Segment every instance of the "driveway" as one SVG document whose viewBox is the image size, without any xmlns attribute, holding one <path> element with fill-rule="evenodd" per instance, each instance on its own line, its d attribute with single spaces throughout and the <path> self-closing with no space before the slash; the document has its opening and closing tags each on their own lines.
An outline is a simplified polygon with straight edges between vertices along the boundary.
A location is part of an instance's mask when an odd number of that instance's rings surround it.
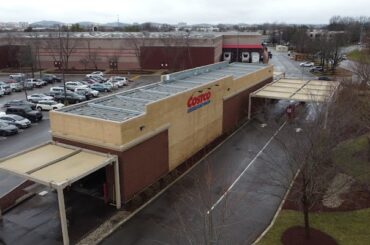
<svg viewBox="0 0 370 245">
<path fill-rule="evenodd" d="M 252 121 L 243 127 L 222 145 L 202 161 L 188 174 L 176 183 L 162 195 L 123 225 L 102 243 L 103 245 L 129 244 L 205 244 L 207 237 L 214 237 L 219 244 L 249 244 L 254 241 L 263 230 L 267 227 L 275 213 L 286 190 L 275 186 L 267 181 L 271 175 L 271 162 L 265 159 L 273 157 L 273 165 L 281 171 L 289 172 L 285 165 L 284 149 L 275 141 L 275 137 L 281 137 L 295 132 L 291 126 L 285 124 L 261 126 L 258 121 Z"/>
<path fill-rule="evenodd" d="M 269 50 L 272 54 L 272 57 L 269 62 L 270 64 L 274 65 L 274 71 L 283 72 L 285 72 L 286 76 L 286 78 L 309 79 L 315 78 L 315 76 L 311 74 L 308 70 L 310 69 L 308 68 L 301 67 L 298 65 L 302 62 L 295 61 L 291 59 L 290 58 L 287 53 L 288 52 L 277 52 L 274 48 L 270 47 Z"/>
</svg>

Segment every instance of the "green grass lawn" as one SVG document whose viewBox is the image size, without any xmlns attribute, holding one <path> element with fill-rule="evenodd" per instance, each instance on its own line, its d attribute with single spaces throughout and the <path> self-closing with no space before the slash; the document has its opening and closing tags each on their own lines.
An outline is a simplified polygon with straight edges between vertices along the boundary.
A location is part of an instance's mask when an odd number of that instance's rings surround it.
<svg viewBox="0 0 370 245">
<path fill-rule="evenodd" d="M 310 223 L 312 227 L 320 230 L 332 236 L 339 244 L 346 245 L 370 245 L 370 208 L 361 210 L 342 212 L 318 212 L 310 214 Z M 368 151 L 370 146 L 367 138 L 370 134 L 367 134 L 354 139 L 348 140 L 338 145 L 333 154 L 333 161 L 345 171 L 349 175 L 353 176 L 361 182 L 370 184 L 370 164 L 367 157 Z M 303 215 L 301 212 L 289 210 L 282 210 L 279 215 L 274 225 L 258 244 L 261 245 L 277 245 L 281 244 L 281 238 L 284 231 L 293 226 L 303 226 Z"/>
<path fill-rule="evenodd" d="M 368 158 L 368 152 L 370 147 L 368 139 L 370 137 L 370 133 L 362 136 L 355 139 L 348 140 L 338 145 L 333 155 L 333 161 L 345 171 L 348 175 L 352 176 L 361 182 L 366 184 L 370 184 L 370 164 Z"/>
<path fill-rule="evenodd" d="M 370 60 L 368 56 L 365 52 L 358 50 L 355 50 L 351 51 L 351 52 L 347 54 L 347 58 L 354 61 L 366 60 L 367 59 L 370 63 Z"/>
<path fill-rule="evenodd" d="M 364 209 L 350 212 L 330 212 L 312 213 L 310 216 L 312 227 L 320 230 L 330 235 L 341 245 L 370 245 L 370 209 Z M 298 225 L 303 226 L 303 216 L 301 212 L 286 210 L 282 210 L 277 219 L 274 225 L 258 244 L 261 245 L 277 245 L 281 244 L 281 237 L 284 231 L 293 226 L 297 226 Z"/>
</svg>

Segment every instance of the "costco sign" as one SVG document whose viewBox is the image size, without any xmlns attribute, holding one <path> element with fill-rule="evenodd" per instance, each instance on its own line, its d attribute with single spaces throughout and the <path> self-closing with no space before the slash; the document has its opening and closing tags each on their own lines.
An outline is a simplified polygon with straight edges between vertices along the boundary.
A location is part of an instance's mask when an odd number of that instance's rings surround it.
<svg viewBox="0 0 370 245">
<path fill-rule="evenodd" d="M 203 93 L 197 96 L 192 96 L 188 99 L 187 104 L 188 109 L 188 113 L 198 109 L 210 103 L 211 92 L 209 91 L 204 93 Z"/>
</svg>

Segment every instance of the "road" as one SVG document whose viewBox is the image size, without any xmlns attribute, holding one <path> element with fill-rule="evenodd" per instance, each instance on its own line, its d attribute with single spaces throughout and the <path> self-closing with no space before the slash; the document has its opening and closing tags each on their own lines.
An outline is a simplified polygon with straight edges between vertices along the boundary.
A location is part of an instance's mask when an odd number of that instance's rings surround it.
<svg viewBox="0 0 370 245">
<path fill-rule="evenodd" d="M 268 225 L 275 213 L 285 192 L 284 188 L 279 188 L 268 181 L 273 173 L 270 162 L 265 159 L 272 157 L 276 170 L 289 172 L 285 164 L 284 151 L 274 138 L 274 134 L 278 137 L 294 133 L 294 129 L 285 124 L 263 127 L 255 120 L 246 125 L 193 169 L 190 173 L 176 183 L 156 200 L 145 208 L 117 230 L 112 235 L 102 242 L 103 245 L 132 244 L 148 245 L 153 244 L 205 244 L 204 238 L 211 232 L 217 233 L 217 244 L 251 244 Z M 211 215 L 214 228 L 209 230 L 207 224 Z"/>
<path fill-rule="evenodd" d="M 310 69 L 308 68 L 300 67 L 299 64 L 300 62 L 292 60 L 288 55 L 287 52 L 276 52 L 274 48 L 269 48 L 269 50 L 272 54 L 272 58 L 270 59 L 269 63 L 274 65 L 274 71 L 281 72 L 285 72 L 286 79 L 287 78 L 309 79 L 315 78 L 315 76 L 311 74 L 308 70 Z"/>
</svg>

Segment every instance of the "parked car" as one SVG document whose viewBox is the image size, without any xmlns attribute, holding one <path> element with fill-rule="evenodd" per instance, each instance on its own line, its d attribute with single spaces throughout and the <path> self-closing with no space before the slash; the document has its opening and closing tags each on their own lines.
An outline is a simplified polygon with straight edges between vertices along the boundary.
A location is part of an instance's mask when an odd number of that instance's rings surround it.
<svg viewBox="0 0 370 245">
<path fill-rule="evenodd" d="M 84 82 L 88 84 L 93 84 L 97 82 L 98 82 L 98 81 L 91 78 L 87 78 L 87 77 L 83 79 L 83 83 Z"/>
<path fill-rule="evenodd" d="M 92 95 L 92 97 L 98 97 L 99 95 L 99 91 L 91 89 L 92 88 L 76 88 L 74 92 L 79 93 L 82 91 L 84 91 Z"/>
<path fill-rule="evenodd" d="M 49 91 L 52 92 L 60 93 L 64 92 L 64 88 L 62 87 L 51 87 Z"/>
<path fill-rule="evenodd" d="M 310 67 L 314 66 L 314 63 L 312 62 L 307 62 L 309 61 L 301 63 L 300 62 L 300 66 L 303 67 Z"/>
<path fill-rule="evenodd" d="M 8 114 L 6 115 L 4 115 L 0 116 L 0 120 L 4 121 L 9 124 L 16 126 L 19 128 L 23 128 L 21 129 L 27 128 L 31 126 L 31 121 L 28 119 L 18 115 Z"/>
<path fill-rule="evenodd" d="M 108 92 L 112 91 L 112 88 L 111 87 L 104 84 L 96 83 L 94 85 L 93 83 L 90 87 L 91 89 L 101 92 Z"/>
<path fill-rule="evenodd" d="M 43 74 L 41 78 L 43 80 L 47 82 L 48 83 L 61 82 L 62 80 L 62 79 L 53 74 Z"/>
<path fill-rule="evenodd" d="M 98 82 L 105 82 L 107 79 L 102 76 L 99 75 L 87 74 L 86 77 L 94 80 Z"/>
<path fill-rule="evenodd" d="M 86 90 L 79 90 L 74 92 L 79 95 L 84 96 L 86 100 L 89 100 L 93 98 L 94 96 Z"/>
<path fill-rule="evenodd" d="M 100 71 L 95 71 L 87 75 L 100 75 L 98 76 L 104 77 L 104 73 Z"/>
<path fill-rule="evenodd" d="M 28 78 L 30 79 L 26 79 L 26 83 L 31 84 L 32 84 L 32 85 L 34 88 L 37 87 L 39 88 L 46 85 L 47 83 L 44 81 L 40 79 Z"/>
<path fill-rule="evenodd" d="M 59 102 L 60 103 L 64 102 L 65 100 L 70 104 L 72 104 L 82 102 L 86 100 L 86 97 L 73 92 L 67 91 L 66 93 L 66 97 L 65 95 L 62 91 L 62 93 L 59 93 L 54 96 L 54 100 Z"/>
<path fill-rule="evenodd" d="M 18 82 L 22 81 L 26 79 L 26 75 L 22 73 L 16 73 L 18 74 L 13 74 L 9 75 L 9 78 L 17 81 Z"/>
<path fill-rule="evenodd" d="M 21 81 L 20 83 L 22 86 L 22 90 L 33 90 L 35 84 L 32 82 L 28 82 L 24 80 L 25 81 Z"/>
<path fill-rule="evenodd" d="M 60 109 L 64 107 L 64 104 L 56 102 L 57 101 L 51 100 L 42 100 L 38 102 L 36 106 L 36 109 L 40 111 L 44 110 L 46 111 Z"/>
<path fill-rule="evenodd" d="M 114 82 L 112 82 L 106 81 L 108 82 L 104 82 L 103 85 L 105 85 L 111 87 L 112 90 L 115 90 L 119 88 L 119 87 L 118 83 Z"/>
<path fill-rule="evenodd" d="M 88 86 L 80 82 L 76 81 L 68 81 L 70 82 L 66 82 L 66 87 L 68 90 L 75 91 L 76 88 L 87 88 Z"/>
<path fill-rule="evenodd" d="M 6 114 L 13 114 L 21 116 L 26 118 L 33 122 L 41 121 L 43 116 L 42 113 L 36 110 L 32 110 L 30 106 L 25 105 L 23 106 L 12 106 L 7 108 L 6 110 Z"/>
<path fill-rule="evenodd" d="M 26 100 L 13 100 L 6 102 L 4 105 L 4 107 L 18 106 L 27 106 L 31 108 L 31 109 L 35 109 L 36 107 L 37 106 L 33 103 Z"/>
<path fill-rule="evenodd" d="M 0 87 L 0 97 L 4 96 L 5 94 L 5 89 L 4 89 Z"/>
<path fill-rule="evenodd" d="M 8 83 L 13 93 L 14 92 L 21 92 L 23 89 L 23 85 L 21 83 L 17 82 L 10 82 L 12 83 Z"/>
<path fill-rule="evenodd" d="M 128 85 L 128 79 L 125 77 L 117 76 L 113 76 L 107 81 L 110 82 L 116 82 L 118 85 L 120 87 Z"/>
<path fill-rule="evenodd" d="M 35 103 L 36 103 L 42 100 L 53 100 L 53 97 L 52 96 L 48 96 L 44 94 L 40 93 L 35 93 L 37 94 L 34 94 L 27 96 L 27 98 L 30 102 Z"/>
<path fill-rule="evenodd" d="M 6 136 L 13 135 L 18 133 L 18 128 L 16 126 L 8 124 L 9 123 L 4 122 L 0 122 L 0 135 L 2 136 Z"/>
<path fill-rule="evenodd" d="M 315 66 L 311 68 L 308 70 L 311 72 L 323 72 L 323 67 L 321 66 Z"/>
<path fill-rule="evenodd" d="M 11 94 L 12 93 L 12 89 L 11 89 L 10 85 L 2 81 L 0 81 L 0 87 L 4 90 L 4 94 L 7 95 Z"/>
<path fill-rule="evenodd" d="M 328 77 L 324 76 L 320 76 L 319 78 L 318 76 L 318 80 L 329 81 L 330 81 L 333 80 Z"/>
</svg>

